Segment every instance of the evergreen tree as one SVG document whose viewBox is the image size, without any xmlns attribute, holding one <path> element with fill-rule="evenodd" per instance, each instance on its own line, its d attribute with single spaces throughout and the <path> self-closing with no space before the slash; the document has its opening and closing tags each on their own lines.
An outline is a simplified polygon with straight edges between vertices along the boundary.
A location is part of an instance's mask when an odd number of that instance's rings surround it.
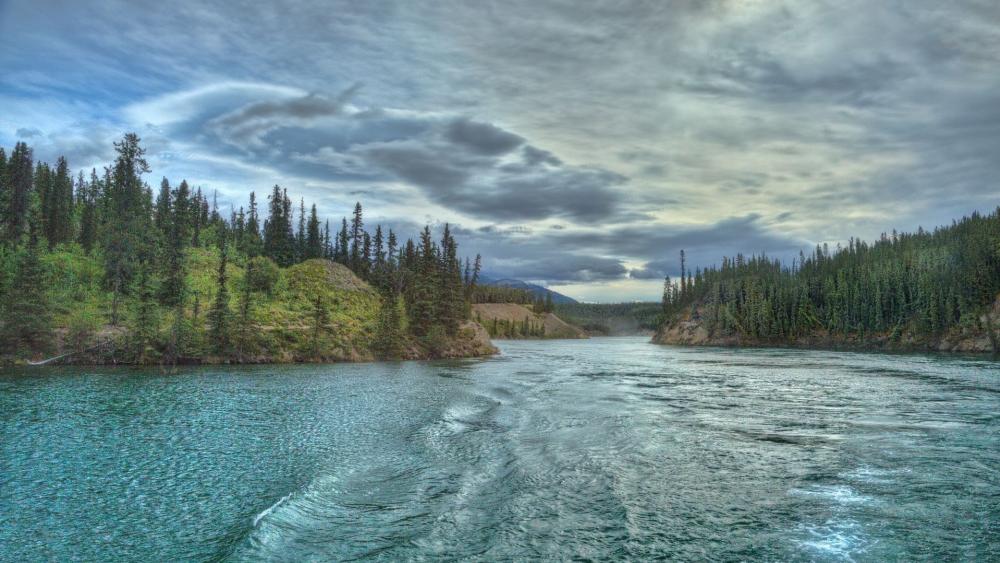
<svg viewBox="0 0 1000 563">
<path fill-rule="evenodd" d="M 169 230 L 169 223 L 172 216 L 171 203 L 171 189 L 168 181 L 165 177 L 161 180 L 160 189 L 154 207 L 155 208 L 154 223 L 160 233 L 167 234 Z"/>
<path fill-rule="evenodd" d="M 154 343 L 157 336 L 159 324 L 154 301 L 154 292 L 150 272 L 151 265 L 143 261 L 137 267 L 137 298 L 132 325 L 130 333 L 134 358 L 137 363 L 144 363 L 147 358 L 147 351 L 150 345 Z"/>
<path fill-rule="evenodd" d="M 43 210 L 45 230 L 45 235 L 50 249 L 59 244 L 72 240 L 73 229 L 72 200 L 72 178 L 65 158 L 59 156 L 55 173 L 51 173 L 47 166 L 43 167 L 45 171 L 42 182 L 47 185 Z"/>
<path fill-rule="evenodd" d="M 6 240 L 16 245 L 28 229 L 28 207 L 32 191 L 33 173 L 32 151 L 24 142 L 17 142 L 6 165 L 7 190 L 6 213 Z"/>
<path fill-rule="evenodd" d="M 226 246 L 224 242 L 221 248 L 219 266 L 216 284 L 216 292 L 213 304 L 208 314 L 209 334 L 213 351 L 220 356 L 227 356 L 230 351 L 231 312 L 229 305 L 229 294 L 227 284 L 227 270 L 228 255 Z"/>
<path fill-rule="evenodd" d="M 118 324 L 118 311 L 121 300 L 130 283 L 137 257 L 144 252 L 147 244 L 149 216 L 148 192 L 144 188 L 141 175 L 149 171 L 138 136 L 129 132 L 121 142 L 114 143 L 118 155 L 112 172 L 109 193 L 111 212 L 105 230 L 103 240 L 106 279 L 114 295 L 111 316 L 112 324 Z"/>
<path fill-rule="evenodd" d="M 263 251 L 260 230 L 261 230 L 255 193 L 251 191 L 249 201 L 249 207 L 244 230 L 245 234 L 245 251 L 248 257 L 254 257 L 259 255 Z"/>
<path fill-rule="evenodd" d="M 88 254 L 92 251 L 97 241 L 99 221 L 98 212 L 98 199 L 100 192 L 100 184 L 97 176 L 96 169 L 92 169 L 90 181 L 86 186 L 80 202 L 81 208 L 79 243 Z"/>
<path fill-rule="evenodd" d="M 237 359 L 241 362 L 245 361 L 247 355 L 254 351 L 257 328 L 253 318 L 254 300 L 254 290 L 252 280 L 254 276 L 255 260 L 249 260 L 246 267 L 238 304 L 236 327 L 236 340 L 235 344 Z"/>
<path fill-rule="evenodd" d="M 446 223 L 444 229 L 441 241 L 441 254 L 438 266 L 438 299 L 437 304 L 438 312 L 437 317 L 448 335 L 454 335 L 457 331 L 460 322 L 468 316 L 460 263 L 457 256 L 457 246 L 450 230 L 450 225 Z"/>
<path fill-rule="evenodd" d="M 336 254 L 335 261 L 345 265 L 349 266 L 348 242 L 349 236 L 346 218 L 342 220 L 342 227 L 339 233 L 337 245 L 338 252 Z"/>
<path fill-rule="evenodd" d="M 315 204 L 312 205 L 308 223 L 306 239 L 306 258 L 322 258 L 324 254 L 322 240 L 320 233 L 317 211 Z"/>
<path fill-rule="evenodd" d="M 166 223 L 165 227 L 169 229 L 164 248 L 165 257 L 164 282 L 161 288 L 161 302 L 166 305 L 178 306 L 183 304 L 185 297 L 186 285 L 185 248 L 189 239 L 188 234 L 188 226 L 191 216 L 189 208 L 190 204 L 190 189 L 185 179 L 173 192 L 169 199 L 173 201 L 169 219 L 165 219 Z"/>
<path fill-rule="evenodd" d="M 298 229 L 296 237 L 296 253 L 297 261 L 302 261 L 308 256 L 309 252 L 307 248 L 306 223 L 306 216 L 305 212 L 304 199 L 300 199 L 300 207 Z"/>
<path fill-rule="evenodd" d="M 411 280 L 407 302 L 411 331 L 418 336 L 428 335 L 437 320 L 435 295 L 437 287 L 438 262 L 437 253 L 432 241 L 429 227 L 425 226 L 421 234 L 416 275 Z"/>
<path fill-rule="evenodd" d="M 390 290 L 384 292 L 382 304 L 379 311 L 378 322 L 376 330 L 375 350 L 377 355 L 380 359 L 397 359 L 402 356 L 405 342 L 401 323 L 402 319 L 398 295 Z"/>
<path fill-rule="evenodd" d="M 2 355 L 7 356 L 27 355 L 32 350 L 44 351 L 48 349 L 52 331 L 51 307 L 47 292 L 46 272 L 41 262 L 37 240 L 32 238 L 26 246 L 21 250 L 14 276 L 2 301 L 3 324 L 0 334 L 2 342 Z"/>
<path fill-rule="evenodd" d="M 364 232 L 363 227 L 362 208 L 359 201 L 355 207 L 351 225 L 351 233 L 350 248 L 348 260 L 348 265 L 351 270 L 357 274 L 361 271 L 362 249 L 363 242 L 362 238 Z"/>
</svg>

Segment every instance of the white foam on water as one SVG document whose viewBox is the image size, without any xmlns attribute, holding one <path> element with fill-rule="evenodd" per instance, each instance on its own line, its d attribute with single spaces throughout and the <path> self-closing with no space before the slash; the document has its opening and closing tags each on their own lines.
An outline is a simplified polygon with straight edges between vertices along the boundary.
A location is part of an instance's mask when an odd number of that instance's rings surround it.
<svg viewBox="0 0 1000 563">
<path fill-rule="evenodd" d="M 254 518 L 253 523 L 253 527 L 257 526 L 260 520 L 268 515 L 279 506 L 291 498 L 292 494 L 293 493 L 289 493 L 281 498 L 275 503 L 260 513 Z"/>
<path fill-rule="evenodd" d="M 875 501 L 872 497 L 860 494 L 847 485 L 823 485 L 811 487 L 807 489 L 799 489 L 797 488 L 789 490 L 789 494 L 804 496 L 810 496 L 826 498 L 840 504 L 866 504 Z"/>
<path fill-rule="evenodd" d="M 851 471 L 840 475 L 840 477 L 848 480 L 865 483 L 884 484 L 892 482 L 891 476 L 901 472 L 906 472 L 909 470 L 894 470 L 875 468 L 865 465 Z"/>
<path fill-rule="evenodd" d="M 803 525 L 799 527 L 799 531 L 807 533 L 808 538 L 797 542 L 798 546 L 808 551 L 820 554 L 825 558 L 834 558 L 852 562 L 854 556 L 865 553 L 871 544 L 864 535 L 861 525 L 852 520 L 831 520 L 823 525 L 817 526 Z"/>
</svg>

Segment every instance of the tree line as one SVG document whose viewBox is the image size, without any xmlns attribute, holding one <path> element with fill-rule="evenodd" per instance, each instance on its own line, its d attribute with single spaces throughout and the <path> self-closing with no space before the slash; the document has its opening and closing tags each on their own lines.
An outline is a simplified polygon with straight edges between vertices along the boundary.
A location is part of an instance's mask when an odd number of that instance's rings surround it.
<svg viewBox="0 0 1000 563">
<path fill-rule="evenodd" d="M 763 255 L 723 258 L 721 266 L 691 271 L 686 267 L 684 251 L 680 254 L 681 273 L 678 280 L 665 279 L 662 303 L 664 318 L 668 323 L 686 314 L 703 319 L 710 333 L 720 335 L 740 335 L 767 340 L 788 340 L 821 332 L 829 335 L 866 337 L 877 333 L 895 340 L 904 334 L 939 335 L 958 326 L 994 333 L 986 312 L 1000 293 L 1000 208 L 988 214 L 975 213 L 929 232 L 921 228 L 914 233 L 887 233 L 872 243 L 852 238 L 845 247 L 832 250 L 825 244 L 817 247 L 808 255 L 802 252 L 789 266 Z"/>
<path fill-rule="evenodd" d="M 220 254 L 214 298 L 205 312 L 213 351 L 220 357 L 239 356 L 240 335 L 252 330 L 246 323 L 255 298 L 281 268 L 322 257 L 344 265 L 378 291 L 382 298 L 375 348 L 386 357 L 400 356 L 408 335 L 430 344 L 455 334 L 463 320 L 468 319 L 481 267 L 480 257 L 462 262 L 450 227 L 446 224 L 438 241 L 426 225 L 417 238 L 401 242 L 392 229 L 366 227 L 360 202 L 333 234 L 328 221 L 320 222 L 317 208 L 301 199 L 295 207 L 284 188 L 274 186 L 267 198 L 267 216 L 262 218 L 256 193 L 250 192 L 248 204 L 223 215 L 216 199 L 182 181 L 174 186 L 164 177 L 155 192 L 142 178 L 150 172 L 139 137 L 131 132 L 115 143 L 116 159 L 108 168 L 73 175 L 65 158 L 59 157 L 55 166 L 33 160 L 32 148 L 19 141 L 9 155 L 0 147 L 0 288 L 4 297 L 0 306 L 0 343 L 5 356 L 46 348 L 54 330 L 43 255 L 60 250 L 96 258 L 102 266 L 100 284 L 112 296 L 104 323 L 115 328 L 127 318 L 133 360 L 155 348 L 169 361 L 183 355 L 183 325 L 202 310 L 201 296 L 187 287 L 188 257 L 192 248 L 217 248 Z M 238 296 L 230 296 L 227 264 L 235 260 L 247 265 Z M 158 311 L 173 310 L 173 322 L 164 335 L 157 325 Z M 317 328 L 330 304 L 315 303 Z"/>
</svg>

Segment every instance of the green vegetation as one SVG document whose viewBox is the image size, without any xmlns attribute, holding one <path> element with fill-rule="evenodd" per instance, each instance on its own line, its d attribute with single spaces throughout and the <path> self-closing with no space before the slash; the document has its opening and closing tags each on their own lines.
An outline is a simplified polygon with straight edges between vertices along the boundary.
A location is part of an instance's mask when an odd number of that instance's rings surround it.
<svg viewBox="0 0 1000 563">
<path fill-rule="evenodd" d="M 495 317 L 488 319 L 484 319 L 478 314 L 475 320 L 486 328 L 491 338 L 518 339 L 545 338 L 546 334 L 545 326 L 544 322 L 539 322 L 537 318 L 533 315 L 526 316 L 520 321 L 512 319 L 502 319 Z"/>
<path fill-rule="evenodd" d="M 662 307 L 660 303 L 650 302 L 634 302 L 632 303 L 610 303 L 606 304 L 582 303 L 562 303 L 555 306 L 555 312 L 563 319 L 582 328 L 591 334 L 604 335 L 626 335 L 655 332 L 662 321 Z"/>
<path fill-rule="evenodd" d="M 909 234 L 893 232 L 870 244 L 853 238 L 846 247 L 832 252 L 824 245 L 808 256 L 801 254 L 789 267 L 765 256 L 724 258 L 721 267 L 685 273 L 683 250 L 681 254 L 682 273 L 679 283 L 665 282 L 663 306 L 665 328 L 685 320 L 698 320 L 712 339 L 733 336 L 751 341 L 785 343 L 822 336 L 839 340 L 865 341 L 882 338 L 891 342 L 903 339 L 930 342 L 952 333 L 987 335 L 996 351 L 996 335 L 990 310 L 1000 294 L 1000 208 L 987 216 L 976 213 L 946 227 Z"/>
<path fill-rule="evenodd" d="M 118 157 L 103 173 L 78 174 L 75 189 L 65 158 L 52 170 L 46 163 L 33 164 L 31 149 L 19 142 L 9 156 L 0 148 L 0 354 L 6 362 L 73 352 L 73 361 L 143 363 L 295 361 L 415 357 L 489 352 L 489 343 L 469 343 L 479 335 L 462 325 L 470 316 L 470 296 L 475 293 L 480 260 L 463 274 L 456 243 L 447 224 L 438 242 L 426 227 L 416 245 L 411 239 L 399 246 L 395 232 L 377 226 L 373 236 L 364 228 L 362 206 L 356 204 L 350 223 L 344 218 L 340 233 L 331 236 L 328 224 L 320 225 L 317 210 L 300 201 L 296 218 L 287 192 L 275 185 L 268 200 L 268 217 L 258 217 L 256 194 L 250 193 L 249 206 L 222 217 L 215 201 L 183 181 L 174 188 L 164 177 L 155 195 L 142 178 L 149 170 L 138 137 L 130 133 L 115 145 Z"/>
</svg>

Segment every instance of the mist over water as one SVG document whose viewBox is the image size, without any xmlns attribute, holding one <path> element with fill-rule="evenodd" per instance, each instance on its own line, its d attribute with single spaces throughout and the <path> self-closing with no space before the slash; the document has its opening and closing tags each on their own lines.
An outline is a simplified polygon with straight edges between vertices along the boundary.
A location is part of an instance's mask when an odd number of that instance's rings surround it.
<svg viewBox="0 0 1000 563">
<path fill-rule="evenodd" d="M 987 359 L 805 351 L 678 348 L 650 345 L 641 337 L 579 341 L 505 341 L 494 359 L 447 362 L 198 368 L 167 376 L 155 370 L 60 368 L 0 374 L 0 560 L 194 560 L 273 561 L 440 558 L 471 559 L 761 559 L 773 560 L 1000 559 L 1000 365 Z"/>
</svg>

